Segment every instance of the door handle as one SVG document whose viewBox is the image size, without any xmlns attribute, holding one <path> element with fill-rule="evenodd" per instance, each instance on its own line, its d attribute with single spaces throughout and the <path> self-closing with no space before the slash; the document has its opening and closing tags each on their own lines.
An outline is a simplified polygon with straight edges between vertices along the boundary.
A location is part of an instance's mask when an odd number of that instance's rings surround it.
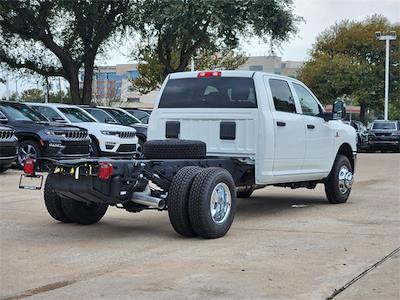
<svg viewBox="0 0 400 300">
<path fill-rule="evenodd" d="M 285 122 L 277 121 L 276 125 L 277 123 L 277 127 L 278 126 L 282 127 L 287 125 L 286 124 Z"/>
<path fill-rule="evenodd" d="M 307 128 L 310 129 L 314 129 L 315 127 L 315 125 L 309 124 L 307 124 Z"/>
</svg>

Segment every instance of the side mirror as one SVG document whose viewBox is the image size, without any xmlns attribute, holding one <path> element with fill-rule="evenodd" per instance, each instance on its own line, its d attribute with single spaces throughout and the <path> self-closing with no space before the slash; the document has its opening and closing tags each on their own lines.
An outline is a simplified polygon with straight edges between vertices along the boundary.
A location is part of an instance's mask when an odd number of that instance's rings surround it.
<svg viewBox="0 0 400 300">
<path fill-rule="evenodd" d="M 332 109 L 332 119 L 335 120 L 339 120 L 345 118 L 346 114 L 346 110 L 344 101 L 340 100 L 337 100 L 333 102 Z"/>
<path fill-rule="evenodd" d="M 334 120 L 340 120 L 345 118 L 346 114 L 346 110 L 344 101 L 340 100 L 337 100 L 333 102 L 332 107 L 332 112 L 325 112 L 323 115 L 323 119 L 324 117 L 325 121 Z"/>
</svg>

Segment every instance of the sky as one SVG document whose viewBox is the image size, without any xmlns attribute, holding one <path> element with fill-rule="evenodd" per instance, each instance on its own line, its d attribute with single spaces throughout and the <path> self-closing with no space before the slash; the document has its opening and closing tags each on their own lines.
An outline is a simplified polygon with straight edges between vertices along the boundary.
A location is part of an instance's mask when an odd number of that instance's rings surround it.
<svg viewBox="0 0 400 300">
<path fill-rule="evenodd" d="M 303 61 L 308 59 L 308 54 L 318 34 L 341 20 L 346 19 L 360 21 L 374 14 L 380 14 L 388 18 L 391 22 L 395 23 L 400 22 L 400 0 L 294 0 L 293 3 L 295 14 L 304 18 L 305 22 L 301 23 L 297 35 L 289 41 L 282 44 L 280 49 L 275 50 L 275 54 L 282 57 L 285 60 Z M 102 59 L 101 64 L 113 65 L 133 62 L 126 56 L 130 51 L 130 46 L 123 46 L 109 52 L 106 60 Z M 243 50 L 249 55 L 269 55 L 269 46 L 263 43 L 258 39 L 253 39 L 248 43 L 243 43 Z M 19 81 L 18 86 L 19 91 L 32 86 L 32 83 Z M 0 98 L 5 95 L 5 86 L 0 84 Z M 11 92 L 15 91 L 15 81 L 9 82 Z"/>
</svg>

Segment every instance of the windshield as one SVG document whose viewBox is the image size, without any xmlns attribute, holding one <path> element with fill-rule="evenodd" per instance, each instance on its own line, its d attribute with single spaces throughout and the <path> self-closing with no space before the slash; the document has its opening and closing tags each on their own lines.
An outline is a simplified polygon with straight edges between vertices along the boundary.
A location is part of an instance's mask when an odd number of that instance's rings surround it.
<svg viewBox="0 0 400 300">
<path fill-rule="evenodd" d="M 38 112 L 26 105 L 21 103 L 1 103 L 0 106 L 3 112 L 7 117 L 9 120 L 16 121 L 21 121 L 42 122 L 48 122 L 48 119 Z"/>
<path fill-rule="evenodd" d="M 230 77 L 212 77 L 208 78 L 195 78 L 173 79 L 168 81 L 161 97 L 159 107 L 162 108 L 257 108 L 256 97 L 254 83 L 252 78 Z"/>
<path fill-rule="evenodd" d="M 395 130 L 396 128 L 396 123 L 394 122 L 375 122 L 373 125 L 373 129 L 391 130 Z"/>
<path fill-rule="evenodd" d="M 62 107 L 58 109 L 65 115 L 65 116 L 69 121 L 73 123 L 90 122 L 96 122 L 96 120 L 92 118 L 89 114 L 82 110 L 77 108 L 67 107 Z"/>
<path fill-rule="evenodd" d="M 129 125 L 137 123 L 141 123 L 138 119 L 123 111 L 121 111 L 117 109 L 103 109 L 107 112 L 113 116 L 117 121 L 123 125 Z"/>
</svg>

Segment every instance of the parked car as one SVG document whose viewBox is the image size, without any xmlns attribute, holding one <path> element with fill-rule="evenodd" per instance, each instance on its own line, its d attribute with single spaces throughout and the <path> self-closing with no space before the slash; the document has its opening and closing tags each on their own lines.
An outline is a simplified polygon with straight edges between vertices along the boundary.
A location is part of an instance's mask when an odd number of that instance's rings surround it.
<svg viewBox="0 0 400 300">
<path fill-rule="evenodd" d="M 131 108 L 125 107 L 127 108 L 121 108 L 123 109 L 131 114 L 141 121 L 142 123 L 147 124 L 148 124 L 150 116 L 152 111 L 151 109 L 137 108 Z"/>
<path fill-rule="evenodd" d="M 135 117 L 130 114 L 122 109 L 118 108 L 105 107 L 101 106 L 92 107 L 88 106 L 80 106 L 90 114 L 98 121 L 102 123 L 116 124 L 133 127 L 136 131 L 136 135 L 138 139 L 137 153 L 140 155 L 142 153 L 143 145 L 147 140 L 147 129 L 148 125 L 143 123 Z"/>
<path fill-rule="evenodd" d="M 356 155 L 356 131 L 341 121 L 345 114 L 344 101 L 334 101 L 332 113 L 327 113 L 315 96 L 305 85 L 296 79 L 261 72 L 243 71 L 208 71 L 204 72 L 181 72 L 170 74 L 165 80 L 149 123 L 149 141 L 144 144 L 144 159 L 127 160 L 105 159 L 89 159 L 72 162 L 61 162 L 64 171 L 49 173 L 45 186 L 45 200 L 49 214 L 60 222 L 74 222 L 80 224 L 94 224 L 102 218 L 110 205 L 123 208 L 129 212 L 138 212 L 145 209 L 167 210 L 170 221 L 176 232 L 187 237 L 219 238 L 227 233 L 234 219 L 238 197 L 250 197 L 253 190 L 271 185 L 282 187 L 314 189 L 318 184 L 324 184 L 327 200 L 334 205 L 348 201 L 352 186 Z M 51 170 L 60 170 L 57 162 L 50 165 Z"/>
<path fill-rule="evenodd" d="M 357 135 L 357 151 L 359 152 L 363 150 L 367 150 L 368 148 L 368 131 L 365 125 L 360 121 L 357 121 L 353 120 L 351 121 L 345 121 L 345 123 L 351 126 L 356 129 Z"/>
<path fill-rule="evenodd" d="M 11 101 L 0 101 L 0 109 L 7 119 L 7 124 L 13 126 L 18 142 L 17 165 L 21 168 L 28 157 L 36 158 L 45 157 L 58 159 L 65 158 L 80 158 L 89 156 L 90 152 L 90 141 L 87 130 L 75 126 L 52 123 L 45 117 L 25 104 Z"/>
<path fill-rule="evenodd" d="M 104 124 L 99 122 L 83 109 L 79 107 L 71 105 L 52 103 L 30 103 L 29 105 L 50 119 L 57 122 L 71 124 L 84 128 L 88 131 L 91 139 L 92 155 L 97 157 L 100 156 L 132 156 L 136 155 L 136 149 L 138 141 L 135 129 L 125 126 L 113 124 Z"/>
<path fill-rule="evenodd" d="M 16 161 L 17 155 L 17 149 L 18 141 L 15 135 L 14 129 L 8 126 L 0 124 L 0 173 L 4 172 Z M 5 121 L 5 115 L 0 116 L 0 122 L 1 120 Z"/>
<path fill-rule="evenodd" d="M 393 151 L 400 152 L 400 121 L 391 121 L 375 120 L 372 124 L 369 130 L 368 135 L 368 146 L 370 151 L 375 151 L 379 150 L 383 152 L 388 151 Z"/>
</svg>

